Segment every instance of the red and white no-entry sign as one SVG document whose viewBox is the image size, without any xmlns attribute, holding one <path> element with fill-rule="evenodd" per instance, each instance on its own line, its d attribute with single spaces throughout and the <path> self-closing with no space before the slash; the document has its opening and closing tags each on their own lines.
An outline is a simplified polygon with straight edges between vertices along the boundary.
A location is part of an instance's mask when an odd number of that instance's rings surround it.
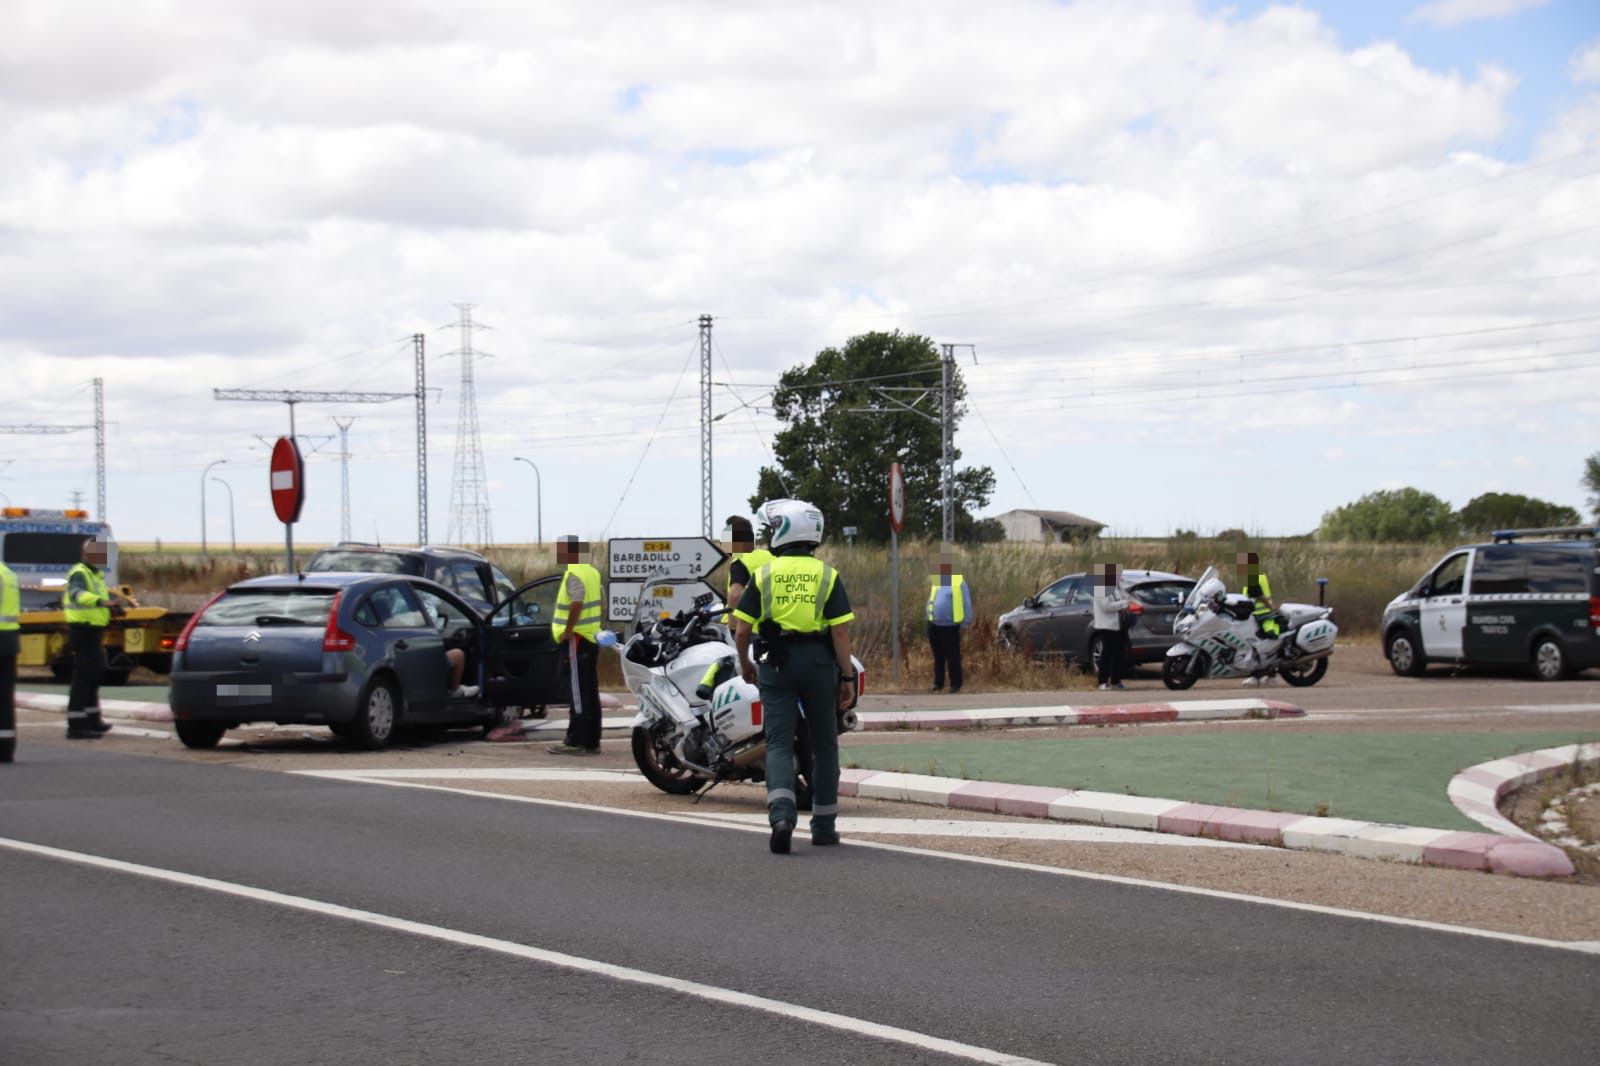
<svg viewBox="0 0 1600 1066">
<path fill-rule="evenodd" d="M 271 497 L 274 511 L 281 523 L 290 524 L 298 521 L 305 497 L 303 461 L 295 441 L 287 436 L 277 440 L 273 448 L 270 464 L 270 479 Z"/>
</svg>

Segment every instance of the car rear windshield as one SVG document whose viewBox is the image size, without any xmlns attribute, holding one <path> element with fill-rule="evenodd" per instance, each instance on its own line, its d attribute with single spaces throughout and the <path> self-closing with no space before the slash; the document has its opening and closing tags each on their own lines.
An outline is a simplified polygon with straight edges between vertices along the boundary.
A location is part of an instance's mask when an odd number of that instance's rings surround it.
<svg viewBox="0 0 1600 1066">
<path fill-rule="evenodd" d="M 274 625 L 322 627 L 326 625 L 335 589 L 292 588 L 288 589 L 250 589 L 229 592 L 206 609 L 196 624 L 200 626 L 263 626 Z"/>
<path fill-rule="evenodd" d="M 386 552 L 357 550 L 343 551 L 319 552 L 307 567 L 308 572 L 363 572 L 393 574 L 420 574 L 420 568 L 410 564 L 408 556 Z"/>
<path fill-rule="evenodd" d="M 1135 586 L 1129 590 L 1131 597 L 1146 606 L 1157 607 L 1175 607 L 1181 605 L 1193 586 L 1193 582 L 1166 581 L 1147 583 Z"/>
</svg>

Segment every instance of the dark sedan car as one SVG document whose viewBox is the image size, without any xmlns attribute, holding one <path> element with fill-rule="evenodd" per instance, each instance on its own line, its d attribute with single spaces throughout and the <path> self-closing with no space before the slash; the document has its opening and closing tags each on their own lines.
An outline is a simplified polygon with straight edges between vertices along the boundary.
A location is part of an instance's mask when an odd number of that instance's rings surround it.
<svg viewBox="0 0 1600 1066">
<path fill-rule="evenodd" d="M 549 631 L 558 577 L 546 577 L 514 591 L 487 613 L 444 587 L 421 577 L 365 573 L 321 573 L 257 578 L 238 583 L 217 596 L 192 618 L 176 645 L 170 697 L 178 737 L 190 748 L 214 747 L 227 729 L 253 721 L 323 725 L 361 747 L 382 748 L 400 726 L 490 726 L 503 708 L 561 702 L 558 649 Z M 445 648 L 460 648 L 466 655 L 465 681 L 481 690 L 475 697 L 451 697 Z"/>
<path fill-rule="evenodd" d="M 509 577 L 480 553 L 469 549 L 449 546 L 394 547 L 346 541 L 318 550 L 305 566 L 307 573 L 344 572 L 370 572 L 425 577 L 455 593 L 484 613 L 515 591 L 516 587 Z"/>
<path fill-rule="evenodd" d="M 1101 644 L 1092 631 L 1094 575 L 1081 573 L 1061 578 L 1034 595 L 1026 598 L 1021 606 L 1000 616 L 997 635 L 1002 646 L 1036 655 L 1060 656 L 1088 668 L 1098 664 Z M 1156 571 L 1130 569 L 1119 572 L 1119 585 L 1144 609 L 1129 632 L 1129 664 L 1161 660 L 1174 640 L 1172 629 L 1175 618 L 1194 581 L 1180 575 Z"/>
</svg>

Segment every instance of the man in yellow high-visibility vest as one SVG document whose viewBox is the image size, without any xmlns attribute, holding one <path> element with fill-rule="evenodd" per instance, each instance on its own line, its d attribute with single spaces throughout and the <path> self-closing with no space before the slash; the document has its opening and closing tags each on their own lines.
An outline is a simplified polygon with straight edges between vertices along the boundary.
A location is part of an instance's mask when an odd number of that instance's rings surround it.
<svg viewBox="0 0 1600 1066">
<path fill-rule="evenodd" d="M 17 577 L 4 563 L 0 561 L 0 763 L 13 763 L 16 738 L 14 703 L 16 665 L 20 643 L 20 587 Z"/>
<path fill-rule="evenodd" d="M 122 614 L 122 598 L 109 590 L 102 574 L 109 557 L 109 542 L 101 535 L 84 540 L 81 561 L 69 571 L 62 597 L 63 609 L 69 629 L 69 643 L 73 659 L 73 669 L 67 709 L 67 739 L 95 739 L 112 728 L 103 719 L 99 703 L 99 685 L 105 669 L 104 634 L 113 614 Z"/>
<path fill-rule="evenodd" d="M 599 637 L 603 610 L 601 580 L 598 570 L 587 562 L 588 544 L 571 535 L 557 540 L 557 562 L 565 567 L 558 592 L 551 632 L 558 645 L 563 645 L 568 660 L 572 683 L 572 708 L 564 741 L 547 748 L 552 754 L 571 755 L 599 754 L 602 726 L 597 674 Z"/>
<path fill-rule="evenodd" d="M 743 592 L 757 571 L 775 558 L 769 550 L 756 547 L 753 526 L 747 518 L 734 514 L 726 520 L 726 538 L 731 556 L 728 566 L 725 603 L 730 609 L 730 616 L 727 620 L 731 621 L 731 610 L 738 602 Z"/>
<path fill-rule="evenodd" d="M 960 646 L 962 630 L 972 624 L 973 610 L 970 589 L 961 575 L 954 572 L 953 554 L 947 550 L 939 556 L 938 573 L 930 576 L 930 586 L 926 609 L 928 638 L 932 654 L 934 674 L 931 692 L 943 691 L 948 668 L 951 694 L 960 693 L 964 680 Z"/>
</svg>

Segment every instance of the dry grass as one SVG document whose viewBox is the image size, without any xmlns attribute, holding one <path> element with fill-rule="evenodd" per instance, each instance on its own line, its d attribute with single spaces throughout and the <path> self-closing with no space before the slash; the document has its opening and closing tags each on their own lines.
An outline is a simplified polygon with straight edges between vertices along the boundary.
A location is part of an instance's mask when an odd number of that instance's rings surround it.
<svg viewBox="0 0 1600 1066">
<path fill-rule="evenodd" d="M 977 615 L 963 642 L 964 662 L 973 682 L 987 688 L 1043 690 L 1085 687 L 1086 680 L 1056 664 L 1033 664 L 999 650 L 995 640 L 997 617 L 1054 579 L 1110 560 L 1128 567 L 1164 570 L 1196 576 L 1208 565 L 1223 567 L 1231 582 L 1235 553 L 1246 548 L 1258 551 L 1279 600 L 1317 602 L 1316 577 L 1328 577 L 1327 596 L 1345 633 L 1357 637 L 1375 634 L 1385 603 L 1408 587 L 1453 544 L 1328 544 L 1302 539 L 1260 539 L 1249 542 L 1205 539 L 1100 540 L 1064 545 L 1005 543 L 957 550 L 957 567 L 972 587 Z M 146 545 L 123 545 L 120 578 L 137 589 L 175 593 L 210 593 L 244 577 L 282 571 L 282 549 L 253 545 L 236 554 L 214 551 L 204 560 L 194 546 L 169 545 L 159 552 Z M 890 550 L 884 546 L 828 545 L 821 554 L 843 573 L 857 618 L 852 630 L 858 654 L 872 672 L 874 690 L 888 689 L 891 640 Z M 938 543 L 912 540 L 900 546 L 901 687 L 912 692 L 931 680 L 931 658 L 923 630 L 927 574 L 935 569 Z M 488 549 L 487 554 L 518 582 L 556 570 L 553 546 L 513 545 Z M 307 545 L 296 559 L 307 559 L 318 545 Z"/>
</svg>

